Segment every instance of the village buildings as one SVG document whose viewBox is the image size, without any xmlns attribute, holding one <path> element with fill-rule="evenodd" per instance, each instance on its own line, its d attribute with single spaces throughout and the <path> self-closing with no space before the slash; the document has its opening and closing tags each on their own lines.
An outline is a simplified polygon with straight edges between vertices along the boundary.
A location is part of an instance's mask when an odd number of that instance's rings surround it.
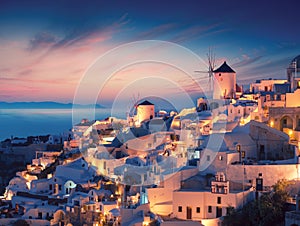
<svg viewBox="0 0 300 226">
<path fill-rule="evenodd" d="M 47 137 L 47 144 L 41 145 L 40 138 L 31 138 L 33 145 L 40 145 L 41 149 L 32 154 L 31 163 L 22 171 L 18 172 L 8 185 L 2 201 L 0 224 L 9 224 L 21 218 L 32 225 L 148 225 L 152 222 L 162 225 L 208 225 L 220 225 L 230 208 L 238 210 L 259 196 L 257 192 L 269 191 L 277 179 L 299 180 L 300 117 L 299 102 L 300 93 L 298 73 L 300 57 L 296 57 L 287 69 L 287 79 L 274 79 L 260 80 L 251 84 L 249 90 L 244 90 L 237 84 L 238 74 L 225 62 L 213 72 L 214 91 L 212 101 L 200 96 L 194 108 L 184 109 L 177 113 L 161 112 L 156 114 L 155 105 L 148 100 L 141 100 L 136 106 L 136 114 L 126 120 L 109 117 L 103 120 L 92 120 L 84 119 L 73 127 L 72 133 L 63 138 L 52 136 Z M 295 222 L 297 212 L 287 214 L 288 226 Z M 13 139 L 12 145 L 21 146 L 28 141 L 23 139 Z M 62 144 L 60 150 L 47 150 L 46 146 Z"/>
</svg>

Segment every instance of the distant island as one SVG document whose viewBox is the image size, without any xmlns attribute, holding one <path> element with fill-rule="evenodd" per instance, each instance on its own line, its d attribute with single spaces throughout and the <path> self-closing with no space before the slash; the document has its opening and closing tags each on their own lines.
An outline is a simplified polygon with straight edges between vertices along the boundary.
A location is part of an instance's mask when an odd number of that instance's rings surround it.
<svg viewBox="0 0 300 226">
<path fill-rule="evenodd" d="M 44 101 L 42 102 L 0 102 L 0 109 L 70 109 L 74 107 L 79 108 L 88 108 L 92 107 L 99 108 L 105 108 L 104 106 L 97 104 L 96 105 L 90 104 L 85 104 L 87 105 L 81 104 L 83 105 L 79 104 L 74 105 L 71 103 L 63 103 L 48 101 Z"/>
</svg>

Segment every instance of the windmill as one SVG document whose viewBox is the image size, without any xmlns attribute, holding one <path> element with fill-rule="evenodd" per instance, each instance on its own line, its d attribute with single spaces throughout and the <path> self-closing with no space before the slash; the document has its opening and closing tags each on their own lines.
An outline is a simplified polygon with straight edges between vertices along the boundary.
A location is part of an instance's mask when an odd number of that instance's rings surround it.
<svg viewBox="0 0 300 226">
<path fill-rule="evenodd" d="M 139 92 L 136 97 L 136 95 L 133 95 L 130 101 L 130 102 L 127 107 L 127 112 L 128 116 L 133 116 L 136 110 L 140 96 Z"/>
<path fill-rule="evenodd" d="M 133 95 L 131 99 L 131 103 L 128 105 L 127 114 L 127 119 L 129 124 L 134 123 L 134 115 L 136 111 L 138 104 L 139 99 L 140 101 L 140 95 L 138 92 L 137 96 Z"/>
<path fill-rule="evenodd" d="M 212 81 L 213 83 L 213 73 L 215 66 L 215 55 L 212 48 L 210 47 L 209 47 L 207 55 L 208 69 L 207 71 L 195 71 L 196 73 L 200 73 L 207 74 L 208 76 L 209 95 L 212 95 L 213 88 L 212 85 L 213 87 Z"/>
</svg>

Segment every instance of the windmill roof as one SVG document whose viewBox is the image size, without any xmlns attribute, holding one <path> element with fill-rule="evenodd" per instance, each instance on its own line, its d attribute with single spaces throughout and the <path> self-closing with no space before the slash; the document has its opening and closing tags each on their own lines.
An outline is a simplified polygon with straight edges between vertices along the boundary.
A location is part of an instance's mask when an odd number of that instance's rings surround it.
<svg viewBox="0 0 300 226">
<path fill-rule="evenodd" d="M 235 72 L 229 65 L 228 67 L 228 64 L 226 62 L 225 60 L 224 62 L 220 67 L 213 71 L 214 72 L 218 73 L 219 72 L 236 73 Z"/>
<path fill-rule="evenodd" d="M 150 102 L 146 100 L 144 101 L 142 103 L 138 104 L 138 106 L 141 105 L 155 105 Z"/>
</svg>

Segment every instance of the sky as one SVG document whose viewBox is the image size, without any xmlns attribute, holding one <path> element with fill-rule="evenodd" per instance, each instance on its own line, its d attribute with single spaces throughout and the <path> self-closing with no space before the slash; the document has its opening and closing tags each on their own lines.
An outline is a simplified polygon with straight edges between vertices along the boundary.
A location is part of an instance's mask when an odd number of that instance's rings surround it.
<svg viewBox="0 0 300 226">
<path fill-rule="evenodd" d="M 261 78 L 286 78 L 286 68 L 293 58 L 300 54 L 300 41 L 299 16 L 300 2 L 296 0 L 276 1 L 201 1 L 64 1 L 12 1 L 0 0 L 0 101 L 54 101 L 67 103 L 73 101 L 81 81 L 89 69 L 100 57 L 118 46 L 137 41 L 156 40 L 171 42 L 190 50 L 205 61 L 208 48 L 214 49 L 216 68 L 225 60 L 237 73 L 237 82 L 244 85 Z M 133 63 L 122 68 L 110 76 L 98 93 L 97 102 L 106 106 L 112 106 L 117 98 L 128 102 L 132 99 L 154 94 L 161 98 L 180 94 L 184 92 L 195 98 L 201 91 L 185 78 L 182 72 L 169 65 L 147 62 L 141 65 Z M 209 84 L 205 79 L 201 80 L 206 75 L 194 73 L 194 75 L 201 83 Z M 188 61 L 179 54 L 173 57 L 181 61 Z M 93 83 L 100 82 L 95 76 Z M 112 60 L 109 65 L 118 64 Z M 90 92 L 86 91 L 84 95 L 88 96 Z M 98 75 L 102 76 L 99 70 Z M 150 81 L 151 76 L 155 77 Z"/>
</svg>

